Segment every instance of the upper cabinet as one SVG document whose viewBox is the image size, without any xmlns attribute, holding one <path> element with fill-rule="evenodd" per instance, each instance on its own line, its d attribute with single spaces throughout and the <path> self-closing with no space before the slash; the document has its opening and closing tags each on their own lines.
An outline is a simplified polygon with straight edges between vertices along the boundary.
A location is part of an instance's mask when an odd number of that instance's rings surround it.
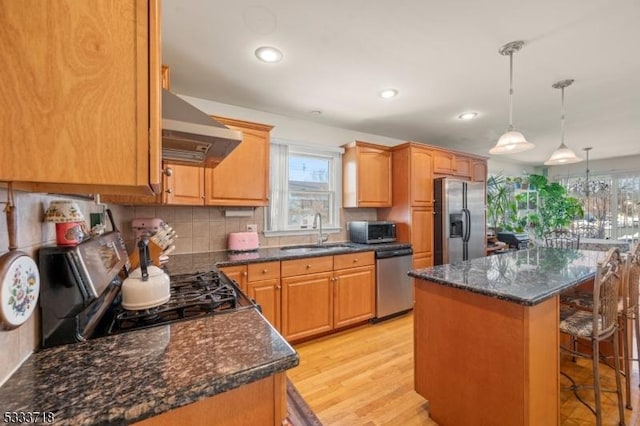
<svg viewBox="0 0 640 426">
<path fill-rule="evenodd" d="M 470 158 L 457 155 L 455 157 L 455 162 L 454 175 L 462 177 L 469 179 L 472 177 L 472 164 L 473 160 Z"/>
<path fill-rule="evenodd" d="M 480 182 L 487 182 L 487 160 L 473 160 L 472 165 L 472 173 L 471 177 L 473 181 Z"/>
<path fill-rule="evenodd" d="M 455 168 L 455 156 L 452 152 L 446 151 L 433 150 L 433 172 L 437 174 L 454 174 Z"/>
<path fill-rule="evenodd" d="M 205 168 L 205 204 L 210 205 L 235 206 L 268 206 L 269 184 L 269 166 L 270 132 L 273 126 L 214 116 L 214 118 L 229 128 L 241 131 L 243 135 L 242 142 L 220 163 L 214 168 Z"/>
<path fill-rule="evenodd" d="M 390 148 L 359 141 L 355 141 L 345 147 L 345 153 L 343 157 L 343 207 L 390 207 L 392 203 L 392 176 L 392 158 Z"/>
<path fill-rule="evenodd" d="M 3 83 L 0 87 L 0 108 L 3 112 L 0 154 L 0 181 L 16 181 L 16 187 L 32 191 L 120 194 L 147 194 L 160 190 L 161 178 L 161 100 L 160 13 L 158 0 L 124 0 L 117 2 L 42 2 L 38 0 L 2 1 L 0 8 L 4 30 L 0 32 L 0 62 L 4 74 Z"/>
</svg>

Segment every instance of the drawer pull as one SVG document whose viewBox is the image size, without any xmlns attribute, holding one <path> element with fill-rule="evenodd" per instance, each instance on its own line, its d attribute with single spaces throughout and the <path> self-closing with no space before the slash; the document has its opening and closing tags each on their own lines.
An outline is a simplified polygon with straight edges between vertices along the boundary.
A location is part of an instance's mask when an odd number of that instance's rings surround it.
<svg viewBox="0 0 640 426">
<path fill-rule="evenodd" d="M 263 269 L 262 272 L 264 274 L 265 274 L 269 271 L 267 269 Z"/>
<path fill-rule="evenodd" d="M 243 276 L 247 276 L 248 275 L 247 271 L 243 271 L 242 274 Z"/>
<path fill-rule="evenodd" d="M 308 269 L 312 268 L 311 267 L 311 264 L 307 264 L 306 267 Z"/>
<path fill-rule="evenodd" d="M 355 263 L 357 263 L 359 261 L 358 258 L 356 258 L 352 261 Z"/>
</svg>

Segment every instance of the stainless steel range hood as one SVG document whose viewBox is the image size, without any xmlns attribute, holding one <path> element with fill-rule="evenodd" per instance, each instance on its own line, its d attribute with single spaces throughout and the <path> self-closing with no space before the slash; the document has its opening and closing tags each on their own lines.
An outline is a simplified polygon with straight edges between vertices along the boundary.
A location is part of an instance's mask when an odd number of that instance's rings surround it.
<svg viewBox="0 0 640 426">
<path fill-rule="evenodd" d="M 208 115 L 164 88 L 162 94 L 162 155 L 164 160 L 176 160 L 201 164 L 213 165 L 221 161 L 242 141 L 242 133 L 228 128 L 213 119 Z"/>
</svg>

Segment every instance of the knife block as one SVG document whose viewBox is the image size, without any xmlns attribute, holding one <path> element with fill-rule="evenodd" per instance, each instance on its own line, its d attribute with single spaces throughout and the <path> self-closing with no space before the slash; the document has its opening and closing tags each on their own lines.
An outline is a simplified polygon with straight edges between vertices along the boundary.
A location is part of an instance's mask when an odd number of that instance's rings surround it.
<svg viewBox="0 0 640 426">
<path fill-rule="evenodd" d="M 150 258 L 153 265 L 160 267 L 160 260 L 159 258 L 163 251 L 161 247 L 155 243 L 151 241 L 149 241 L 147 246 Z M 129 256 L 129 260 L 131 265 L 132 270 L 138 267 L 140 263 L 139 250 L 135 249 Z"/>
</svg>

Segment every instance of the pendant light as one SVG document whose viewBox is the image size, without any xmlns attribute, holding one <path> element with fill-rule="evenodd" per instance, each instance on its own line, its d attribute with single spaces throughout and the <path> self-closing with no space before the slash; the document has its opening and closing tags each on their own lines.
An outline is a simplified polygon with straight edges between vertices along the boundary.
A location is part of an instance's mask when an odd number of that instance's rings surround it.
<svg viewBox="0 0 640 426">
<path fill-rule="evenodd" d="M 504 56 L 509 56 L 510 62 L 510 80 L 509 103 L 509 126 L 506 133 L 501 136 L 497 143 L 488 153 L 498 155 L 520 153 L 534 148 L 535 145 L 527 141 L 522 133 L 515 130 L 513 126 L 513 54 L 521 49 L 525 45 L 524 41 L 513 41 L 503 46 L 499 49 L 499 53 Z"/>
<path fill-rule="evenodd" d="M 564 89 L 572 84 L 575 81 L 572 79 L 566 79 L 553 84 L 552 87 L 556 89 L 561 89 L 561 141 L 560 146 L 556 149 L 548 160 L 543 164 L 548 165 L 558 165 L 576 163 L 583 160 L 575 154 L 571 149 L 566 146 L 564 141 L 565 125 L 564 94 Z"/>
</svg>

